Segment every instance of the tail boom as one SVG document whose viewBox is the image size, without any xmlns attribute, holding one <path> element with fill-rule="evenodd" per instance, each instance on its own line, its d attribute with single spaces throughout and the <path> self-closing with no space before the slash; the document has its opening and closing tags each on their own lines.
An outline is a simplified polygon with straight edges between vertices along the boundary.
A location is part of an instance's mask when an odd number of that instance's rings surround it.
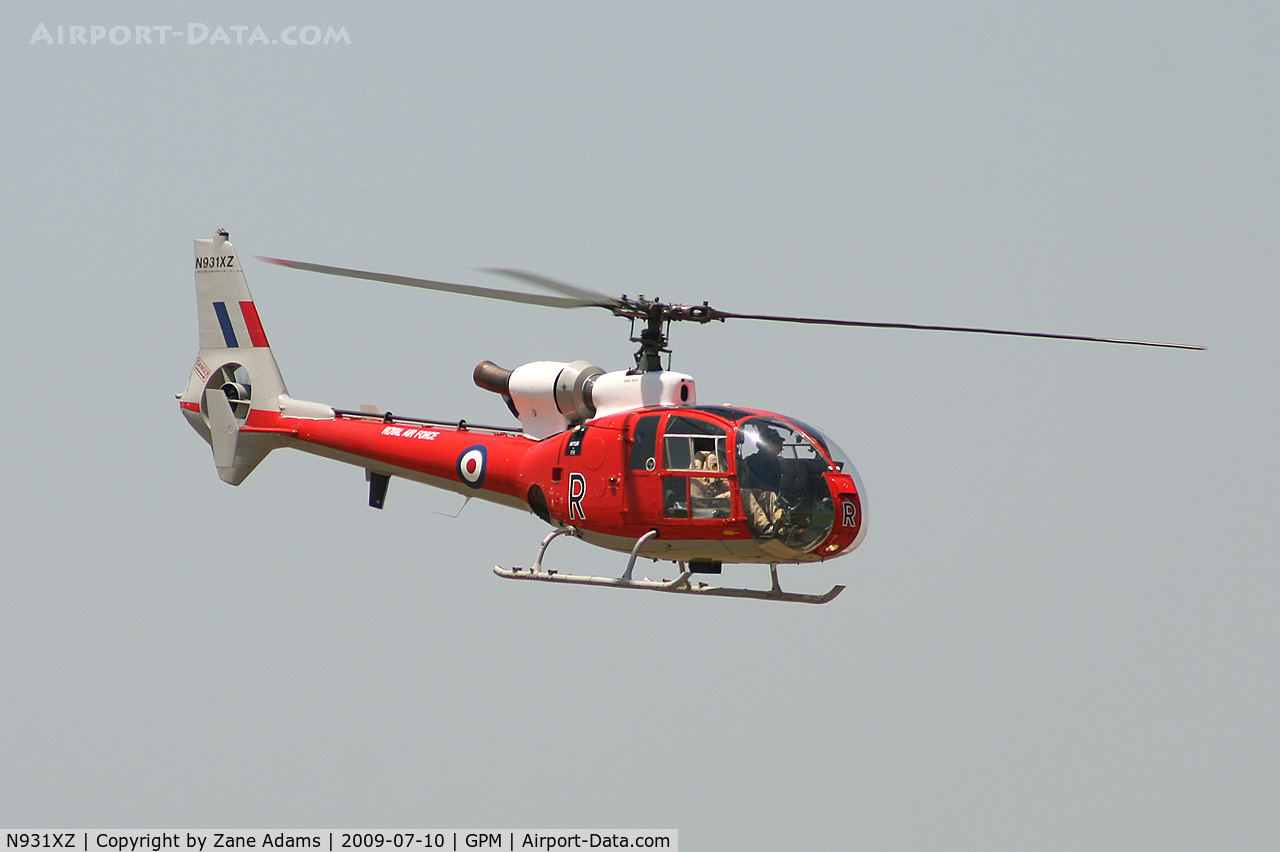
<svg viewBox="0 0 1280 852">
<path fill-rule="evenodd" d="M 329 410 L 331 416 L 319 418 L 294 416 L 254 410 L 240 431 L 241 439 L 255 436 L 319 456 L 363 468 L 375 474 L 405 478 L 453 492 L 527 510 L 526 489 L 520 465 L 534 443 L 514 432 L 502 432 L 455 426 L 429 426 L 371 416 L 354 416 Z"/>
</svg>

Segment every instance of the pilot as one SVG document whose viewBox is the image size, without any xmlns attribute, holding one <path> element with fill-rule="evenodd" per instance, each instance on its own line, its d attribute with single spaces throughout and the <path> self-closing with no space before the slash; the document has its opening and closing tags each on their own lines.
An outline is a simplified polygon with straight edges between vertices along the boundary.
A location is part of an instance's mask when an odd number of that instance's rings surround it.
<svg viewBox="0 0 1280 852">
<path fill-rule="evenodd" d="M 757 536 L 763 538 L 773 537 L 784 512 L 779 500 L 782 477 L 782 466 L 779 457 L 785 443 L 776 430 L 768 426 L 762 426 L 758 429 L 757 452 L 744 459 L 743 480 L 744 505 L 749 525 Z"/>
<path fill-rule="evenodd" d="M 763 426 L 758 431 L 758 451 L 746 459 L 746 487 L 778 492 L 781 487 L 781 465 L 779 458 L 784 442 L 776 430 L 768 426 Z"/>
</svg>

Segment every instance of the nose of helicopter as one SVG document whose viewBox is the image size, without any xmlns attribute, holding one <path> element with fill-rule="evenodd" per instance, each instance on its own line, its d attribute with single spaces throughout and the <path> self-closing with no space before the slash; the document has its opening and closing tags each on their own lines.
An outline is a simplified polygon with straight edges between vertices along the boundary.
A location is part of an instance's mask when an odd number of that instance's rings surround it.
<svg viewBox="0 0 1280 852">
<path fill-rule="evenodd" d="M 846 463 L 841 471 L 842 476 L 833 477 L 832 488 L 835 517 L 831 532 L 822 548 L 825 557 L 830 558 L 848 553 L 858 547 L 865 537 L 867 529 L 866 499 L 860 476 L 852 464 Z"/>
</svg>

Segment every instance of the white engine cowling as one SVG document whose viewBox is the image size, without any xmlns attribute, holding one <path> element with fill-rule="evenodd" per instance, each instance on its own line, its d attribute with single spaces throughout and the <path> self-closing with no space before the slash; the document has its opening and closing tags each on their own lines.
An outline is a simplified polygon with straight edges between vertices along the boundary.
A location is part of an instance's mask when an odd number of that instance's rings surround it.
<svg viewBox="0 0 1280 852">
<path fill-rule="evenodd" d="M 601 417 L 629 410 L 652 406 L 670 406 L 697 405 L 694 379 L 686 374 L 666 370 L 632 374 L 622 371 L 606 373 L 596 378 L 591 389 L 591 399 L 595 408 L 594 417 Z"/>
<path fill-rule="evenodd" d="M 586 361 L 564 362 L 541 361 L 525 364 L 508 372 L 488 361 L 478 365 L 475 372 L 475 382 L 481 387 L 503 395 L 509 399 L 527 437 L 539 440 L 558 434 L 591 419 L 649 406 L 676 406 L 697 404 L 692 376 L 668 371 L 629 374 L 621 371 L 608 373 Z"/>
<path fill-rule="evenodd" d="M 537 440 L 562 432 L 588 418 L 595 412 L 590 403 L 590 384 L 603 370 L 584 361 L 577 361 L 570 363 L 541 361 L 519 366 L 511 372 L 507 390 L 526 435 Z"/>
</svg>

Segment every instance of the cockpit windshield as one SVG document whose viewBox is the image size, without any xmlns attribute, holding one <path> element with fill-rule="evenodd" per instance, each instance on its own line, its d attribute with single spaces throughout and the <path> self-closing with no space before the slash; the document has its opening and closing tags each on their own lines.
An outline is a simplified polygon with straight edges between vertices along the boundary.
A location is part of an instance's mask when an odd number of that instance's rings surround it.
<svg viewBox="0 0 1280 852">
<path fill-rule="evenodd" d="M 851 460 L 837 444 L 820 430 L 813 427 L 802 421 L 791 418 L 792 422 L 811 437 L 823 448 L 834 463 L 836 470 L 852 469 Z"/>
<path fill-rule="evenodd" d="M 776 418 L 756 417 L 740 422 L 737 434 L 737 470 L 743 505 L 749 526 L 757 541 L 777 541 L 790 550 L 804 551 L 820 542 L 830 530 L 834 519 L 831 494 L 824 473 L 832 467 L 826 456 L 804 432 Z"/>
</svg>

